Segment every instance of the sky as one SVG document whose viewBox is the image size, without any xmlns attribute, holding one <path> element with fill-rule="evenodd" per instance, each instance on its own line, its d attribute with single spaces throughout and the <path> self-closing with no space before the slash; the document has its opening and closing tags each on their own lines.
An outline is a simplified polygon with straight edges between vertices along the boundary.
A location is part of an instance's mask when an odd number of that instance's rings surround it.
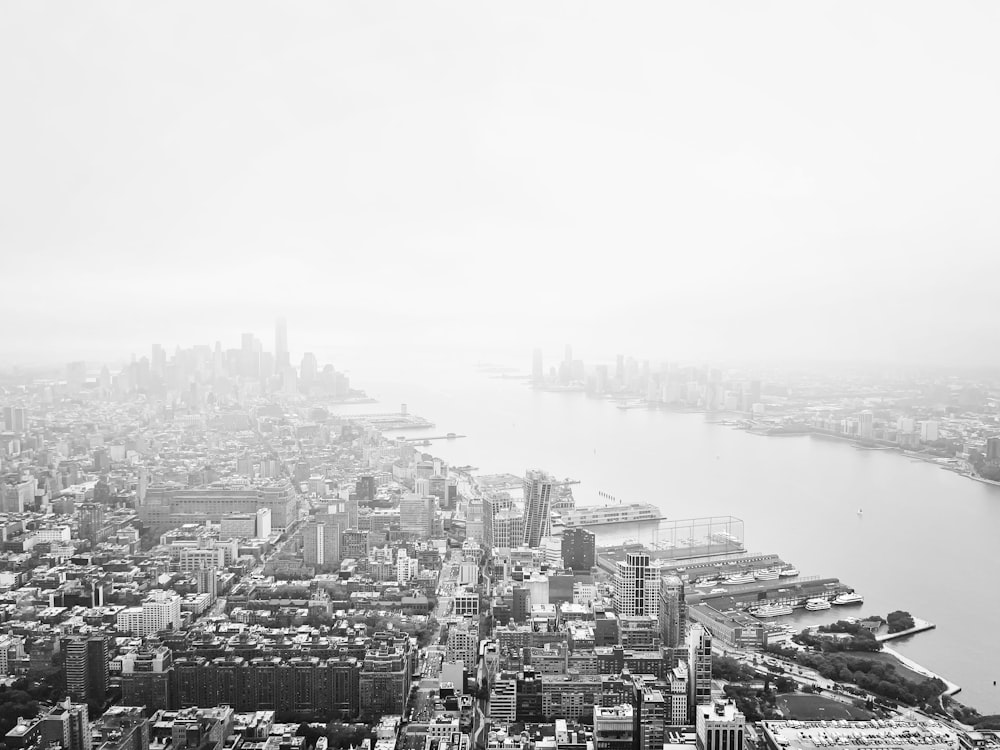
<svg viewBox="0 0 1000 750">
<path fill-rule="evenodd" d="M 622 351 L 653 358 L 805 358 L 940 364 L 1000 364 L 996 279 L 1000 270 L 1000 6 L 986 2 L 633 3 L 549 2 L 43 2 L 0 3 L 0 364 L 123 358 L 158 341 L 170 348 L 217 340 L 236 348 L 241 331 L 254 331 L 269 345 L 275 316 L 288 318 L 292 352 L 313 348 L 436 350 L 529 357 L 534 346 L 558 353 L 566 341 L 594 356 Z"/>
</svg>

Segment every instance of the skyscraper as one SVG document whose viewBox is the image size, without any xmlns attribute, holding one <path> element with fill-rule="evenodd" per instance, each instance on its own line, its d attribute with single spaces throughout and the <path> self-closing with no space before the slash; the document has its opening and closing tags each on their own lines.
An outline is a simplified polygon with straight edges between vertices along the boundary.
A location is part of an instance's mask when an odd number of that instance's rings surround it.
<svg viewBox="0 0 1000 750">
<path fill-rule="evenodd" d="M 615 607 L 618 615 L 622 617 L 658 617 L 660 566 L 657 561 L 651 561 L 648 553 L 628 553 L 625 560 L 617 562 L 617 569 L 614 576 L 615 594 Z"/>
<path fill-rule="evenodd" d="M 285 318 L 281 317 L 276 320 L 275 327 L 275 362 L 277 371 L 281 372 L 286 368 L 290 366 L 290 358 L 287 337 L 287 324 Z"/>
<path fill-rule="evenodd" d="M 416 493 L 405 493 L 399 501 L 400 521 L 400 531 L 419 535 L 424 538 L 429 538 L 433 536 L 435 516 L 435 505 L 433 497 Z"/>
<path fill-rule="evenodd" d="M 676 648 L 684 642 L 686 623 L 686 610 L 684 585 L 680 578 L 669 575 L 661 578 L 659 590 L 659 610 L 658 614 L 661 642 L 664 647 Z"/>
<path fill-rule="evenodd" d="M 531 547 L 537 547 L 542 537 L 547 536 L 551 533 L 551 516 L 550 509 L 553 478 L 540 470 L 529 470 L 525 476 L 523 485 L 524 489 L 524 512 L 523 545 Z"/>
<path fill-rule="evenodd" d="M 703 706 L 711 702 L 712 637 L 710 633 L 700 624 L 693 624 L 687 633 L 689 684 L 689 699 L 688 704 L 689 720 L 694 723 L 698 706 Z"/>
<path fill-rule="evenodd" d="M 564 530 L 561 539 L 561 552 L 564 565 L 572 570 L 589 572 L 595 564 L 595 534 L 583 528 L 569 528 Z"/>
</svg>

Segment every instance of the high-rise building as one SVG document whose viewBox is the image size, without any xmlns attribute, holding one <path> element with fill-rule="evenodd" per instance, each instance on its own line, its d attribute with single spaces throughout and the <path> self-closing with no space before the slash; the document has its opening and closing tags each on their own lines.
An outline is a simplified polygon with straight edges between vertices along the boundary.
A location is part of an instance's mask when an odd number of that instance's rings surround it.
<svg viewBox="0 0 1000 750">
<path fill-rule="evenodd" d="M 71 636 L 63 641 L 64 664 L 67 694 L 75 701 L 85 703 L 89 700 L 102 704 L 106 698 L 109 678 L 108 667 L 109 656 L 108 637 L 102 634 L 88 636 Z"/>
<path fill-rule="evenodd" d="M 290 358 L 288 346 L 287 331 L 287 323 L 284 317 L 280 317 L 276 320 L 275 327 L 275 362 L 277 371 L 280 372 L 285 368 L 290 367 Z"/>
<path fill-rule="evenodd" d="M 307 388 L 317 380 L 319 370 L 317 359 L 314 353 L 310 352 L 306 352 L 301 359 L 300 368 L 300 380 L 303 386 Z"/>
<path fill-rule="evenodd" d="M 596 555 L 595 534 L 583 528 L 568 528 L 563 531 L 561 538 L 561 552 L 564 565 L 574 571 L 589 572 L 594 566 L 596 562 Z"/>
<path fill-rule="evenodd" d="M 500 672 L 494 680 L 489 702 L 489 717 L 493 722 L 504 723 L 513 723 L 516 719 L 517 677 L 516 673 L 508 672 Z"/>
<path fill-rule="evenodd" d="M 874 433 L 874 416 L 872 410 L 865 410 L 859 413 L 859 437 L 864 440 L 872 440 Z"/>
<path fill-rule="evenodd" d="M 659 582 L 661 569 L 658 561 L 651 561 L 649 553 L 627 553 L 625 561 L 618 561 L 614 577 L 615 595 L 615 609 L 620 617 L 635 617 L 640 616 L 657 617 L 659 608 Z"/>
<path fill-rule="evenodd" d="M 991 437 L 986 440 L 986 460 L 992 462 L 996 462 L 1000 461 L 1000 437 Z"/>
<path fill-rule="evenodd" d="M 724 702 L 720 701 L 699 705 L 696 712 L 696 734 L 698 750 L 743 750 L 745 735 L 745 718 L 731 700 Z"/>
<path fill-rule="evenodd" d="M 633 736 L 637 750 L 662 750 L 667 739 L 667 726 L 669 726 L 669 697 L 661 690 L 645 684 L 641 677 L 636 676 L 634 680 L 633 715 Z"/>
<path fill-rule="evenodd" d="M 688 708 L 690 720 L 695 721 L 697 708 L 711 702 L 712 637 L 710 633 L 700 624 L 694 624 L 689 628 L 687 636 L 688 658 L 688 683 L 689 691 Z"/>
<path fill-rule="evenodd" d="M 104 525 L 104 505 L 97 503 L 85 503 L 78 506 L 79 532 L 79 538 L 89 540 L 92 546 L 100 542 L 100 532 Z"/>
<path fill-rule="evenodd" d="M 658 612 L 661 645 L 670 648 L 677 648 L 684 643 L 687 615 L 686 610 L 684 585 L 681 579 L 672 575 L 662 576 L 660 582 Z"/>
<path fill-rule="evenodd" d="M 935 442 L 938 438 L 938 422 L 933 420 L 920 422 L 920 438 L 922 442 Z"/>
<path fill-rule="evenodd" d="M 533 351 L 532 378 L 534 383 L 539 384 L 544 381 L 543 358 L 542 350 L 537 348 Z"/>
<path fill-rule="evenodd" d="M 467 673 L 475 673 L 477 663 L 479 640 L 479 631 L 477 622 L 470 618 L 466 618 L 461 621 L 451 625 L 448 630 L 446 656 L 446 661 L 461 661 Z"/>
<path fill-rule="evenodd" d="M 173 708 L 173 692 L 171 688 L 173 671 L 172 652 L 165 646 L 160 646 L 152 650 L 128 653 L 122 656 L 122 675 L 121 679 L 123 700 L 126 704 L 145 706 L 149 710 L 156 710 L 164 708 Z"/>
<path fill-rule="evenodd" d="M 531 547 L 537 547 L 542 537 L 547 536 L 551 533 L 551 515 L 550 508 L 553 480 L 551 476 L 539 470 L 529 470 L 525 476 L 523 485 L 524 489 L 524 510 L 523 545 Z"/>
<path fill-rule="evenodd" d="M 92 738 L 87 706 L 85 703 L 72 703 L 68 698 L 63 702 L 58 704 L 42 717 L 42 737 L 46 746 L 56 745 L 64 750 L 91 750 Z"/>
<path fill-rule="evenodd" d="M 380 633 L 375 636 L 374 642 L 367 652 L 362 665 L 359 680 L 360 705 L 364 711 L 380 714 L 404 714 L 411 681 L 411 663 L 410 640 L 405 637 L 399 638 L 388 634 Z"/>
<path fill-rule="evenodd" d="M 419 535 L 424 538 L 430 538 L 434 536 L 435 507 L 434 498 L 429 495 L 422 496 L 418 493 L 405 493 L 399 501 L 400 521 L 400 528 L 402 532 Z"/>
<path fill-rule="evenodd" d="M 340 566 L 341 560 L 341 535 L 345 528 L 345 519 L 339 515 L 320 514 L 316 516 L 306 524 L 303 530 L 303 558 L 306 565 L 324 569 L 334 569 Z"/>
</svg>

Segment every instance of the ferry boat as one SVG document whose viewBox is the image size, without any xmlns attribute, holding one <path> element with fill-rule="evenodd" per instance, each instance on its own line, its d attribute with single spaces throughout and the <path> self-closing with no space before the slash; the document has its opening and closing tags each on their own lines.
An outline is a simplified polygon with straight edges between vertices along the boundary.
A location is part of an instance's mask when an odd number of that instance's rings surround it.
<svg viewBox="0 0 1000 750">
<path fill-rule="evenodd" d="M 792 567 L 788 567 L 783 569 L 778 573 L 782 577 L 791 577 L 798 576 L 799 572 L 796 568 Z"/>
<path fill-rule="evenodd" d="M 756 617 L 761 618 L 769 618 L 790 615 L 793 613 L 793 609 L 790 605 L 784 604 L 773 604 L 771 605 L 765 605 L 755 609 L 751 609 L 750 613 Z"/>
<path fill-rule="evenodd" d="M 811 611 L 820 611 L 830 609 L 832 605 L 829 600 L 820 598 L 808 599 L 805 605 L 805 609 Z"/>
<path fill-rule="evenodd" d="M 577 507 L 571 510 L 566 510 L 561 513 L 562 525 L 567 528 L 585 527 L 593 525 L 620 524 L 655 521 L 660 521 L 663 517 L 659 509 L 650 504 L 639 503 L 629 504 L 611 504 L 592 506 Z"/>
<path fill-rule="evenodd" d="M 842 593 L 833 600 L 833 605 L 841 605 L 858 604 L 863 603 L 864 597 L 861 595 L 854 592 L 847 593 Z"/>
<path fill-rule="evenodd" d="M 753 575 L 756 580 L 775 580 L 779 578 L 779 572 L 771 569 L 762 569 L 754 572 Z"/>
<path fill-rule="evenodd" d="M 737 585 L 754 583 L 756 579 L 752 573 L 739 573 L 725 578 L 722 582 L 723 585 Z"/>
</svg>

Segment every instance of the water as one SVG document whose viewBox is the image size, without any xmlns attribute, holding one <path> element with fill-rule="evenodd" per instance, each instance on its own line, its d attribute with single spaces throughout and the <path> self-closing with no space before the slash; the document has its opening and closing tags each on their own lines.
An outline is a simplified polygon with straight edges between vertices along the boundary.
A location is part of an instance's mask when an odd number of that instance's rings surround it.
<svg viewBox="0 0 1000 750">
<path fill-rule="evenodd" d="M 651 502 L 672 519 L 731 514 L 744 520 L 747 550 L 779 554 L 806 575 L 834 576 L 866 596 L 864 605 L 795 615 L 796 626 L 826 622 L 848 615 L 881 614 L 900 608 L 937 625 L 937 629 L 894 642 L 894 648 L 963 687 L 959 698 L 984 713 L 1000 713 L 1000 658 L 991 638 L 1000 631 L 997 534 L 1000 529 L 1000 488 L 978 483 L 939 468 L 889 452 L 856 450 L 848 444 L 806 437 L 762 437 L 709 422 L 704 415 L 642 410 L 618 410 L 613 403 L 588 398 L 582 393 L 536 393 L 522 381 L 491 378 L 469 368 L 400 367 L 394 378 L 353 372 L 354 380 L 381 403 L 343 408 L 341 412 L 391 411 L 405 401 L 410 411 L 437 423 L 427 434 L 459 433 L 469 438 L 434 442 L 424 449 L 454 465 L 473 465 L 483 473 L 521 473 L 530 466 L 582 481 L 573 489 L 578 504 L 599 503 L 598 491 L 607 492 L 625 502 Z"/>
</svg>

